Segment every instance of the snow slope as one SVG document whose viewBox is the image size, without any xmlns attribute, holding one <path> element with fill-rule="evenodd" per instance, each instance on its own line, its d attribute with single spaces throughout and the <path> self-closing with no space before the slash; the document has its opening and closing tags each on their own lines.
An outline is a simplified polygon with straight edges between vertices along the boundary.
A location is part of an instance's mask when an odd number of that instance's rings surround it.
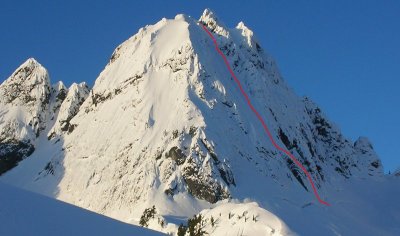
<svg viewBox="0 0 400 236">
<path fill-rule="evenodd" d="M 21 235 L 114 235 L 143 235 L 154 236 L 163 234 L 144 228 L 127 224 L 71 205 L 30 192 L 18 189 L 4 184 L 0 184 L 0 220 L 1 224 L 0 231 L 0 235 L 14 236 Z"/>
<path fill-rule="evenodd" d="M 163 19 L 154 25 L 146 26 L 116 49 L 90 91 L 83 85 L 76 85 L 67 92 L 61 84 L 52 87 L 54 91 L 64 91 L 62 102 L 53 102 L 56 96 L 50 95 L 49 109 L 44 112 L 48 118 L 43 132 L 37 136 L 34 153 L 2 176 L 1 181 L 50 196 L 87 209 L 130 223 L 137 224 L 144 210 L 154 205 L 161 220 L 185 219 L 199 213 L 204 209 L 218 207 L 226 203 L 228 208 L 247 199 L 257 203 L 268 219 L 274 219 L 274 232 L 291 232 L 309 235 L 333 235 L 359 232 L 370 233 L 397 234 L 398 217 L 394 217 L 393 221 L 381 222 L 378 208 L 368 214 L 364 211 L 371 204 L 380 204 L 374 197 L 364 199 L 367 187 L 379 183 L 382 194 L 392 201 L 392 196 L 386 196 L 398 182 L 385 178 L 379 158 L 367 138 L 360 138 L 355 142 L 345 138 L 340 131 L 310 99 L 298 97 L 283 80 L 273 59 L 264 51 L 251 30 L 242 21 L 234 28 L 227 28 L 208 8 L 198 20 L 179 14 L 173 19 Z M 265 120 L 279 146 L 285 147 L 307 168 L 316 184 L 320 197 L 333 205 L 329 207 L 318 204 L 305 175 L 286 155 L 276 150 L 269 140 L 256 118 L 251 112 L 207 33 L 202 28 L 203 24 L 211 31 L 254 105 Z M 173 226 L 148 225 L 163 232 L 170 232 Z M 7 102 L 0 106 L 6 112 L 12 110 Z M 399 204 L 390 207 L 399 213 Z M 393 198 L 400 197 L 399 192 L 393 191 Z M 251 228 L 263 228 L 261 222 Z M 271 228 L 264 228 L 266 233 L 272 233 Z M 382 205 L 384 211 L 390 210 L 388 206 Z M 8 87 L 6 82 L 0 88 Z M 14 75 L 8 80 L 15 81 Z M 352 184 L 358 181 L 363 184 Z M 225 202 L 234 199 L 233 203 Z"/>
</svg>

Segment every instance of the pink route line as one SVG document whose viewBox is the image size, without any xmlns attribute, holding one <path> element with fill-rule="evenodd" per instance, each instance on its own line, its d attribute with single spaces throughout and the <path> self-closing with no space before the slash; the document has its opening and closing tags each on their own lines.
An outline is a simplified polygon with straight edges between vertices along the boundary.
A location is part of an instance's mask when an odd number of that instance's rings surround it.
<svg viewBox="0 0 400 236">
<path fill-rule="evenodd" d="M 203 28 L 212 40 L 215 46 L 216 51 L 220 54 L 224 61 L 230 73 L 238 86 L 248 105 L 253 112 L 261 123 L 270 140 L 275 148 L 289 156 L 292 161 L 299 167 L 300 167 L 307 177 L 312 187 L 315 196 L 320 203 L 329 206 L 331 205 L 329 203 L 321 199 L 318 193 L 314 183 L 310 174 L 302 164 L 287 150 L 279 146 L 275 141 L 263 119 L 256 109 L 253 106 L 247 94 L 244 90 L 239 80 L 235 75 L 225 55 L 219 48 L 217 41 L 205 25 L 201 24 Z"/>
</svg>

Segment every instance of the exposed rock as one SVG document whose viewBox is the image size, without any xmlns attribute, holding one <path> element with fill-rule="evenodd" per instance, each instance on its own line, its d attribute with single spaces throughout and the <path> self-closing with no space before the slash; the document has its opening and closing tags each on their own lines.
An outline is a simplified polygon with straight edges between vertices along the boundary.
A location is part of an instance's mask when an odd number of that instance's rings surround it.
<svg viewBox="0 0 400 236">
<path fill-rule="evenodd" d="M 177 164 L 178 165 L 182 165 L 185 161 L 185 156 L 182 152 L 178 147 L 173 147 L 165 154 L 167 158 L 172 158 Z"/>
<path fill-rule="evenodd" d="M 25 158 L 32 154 L 35 149 L 32 144 L 15 140 L 13 141 L 9 141 L 4 143 L 0 143 L 0 175 L 13 168 L 21 161 Z"/>
</svg>

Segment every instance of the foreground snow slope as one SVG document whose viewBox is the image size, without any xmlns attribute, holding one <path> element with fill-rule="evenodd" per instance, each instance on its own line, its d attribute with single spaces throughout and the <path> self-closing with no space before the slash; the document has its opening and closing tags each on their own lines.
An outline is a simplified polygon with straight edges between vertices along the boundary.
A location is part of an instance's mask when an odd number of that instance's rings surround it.
<svg viewBox="0 0 400 236">
<path fill-rule="evenodd" d="M 397 231 L 395 225 L 400 223 L 395 216 L 391 221 L 381 222 L 381 208 L 372 208 L 371 214 L 364 211 L 372 204 L 379 205 L 379 201 L 368 197 L 366 192 L 350 184 L 360 180 L 365 189 L 378 187 L 386 200 L 400 196 L 396 191 L 390 196 L 385 196 L 396 182 L 388 182 L 379 159 L 368 139 L 362 137 L 354 142 L 344 137 L 339 130 L 310 99 L 297 96 L 283 80 L 273 59 L 264 51 L 251 30 L 241 22 L 234 28 L 227 28 L 212 11 L 206 10 L 199 20 L 180 14 L 173 19 L 163 19 L 154 25 L 146 26 L 116 49 L 90 91 L 82 84 L 72 87 L 57 101 L 57 91 L 63 91 L 61 84 L 52 88 L 48 104 L 44 108 L 45 119 L 40 132 L 34 136 L 34 152 L 15 167 L 1 176 L 1 181 L 35 191 L 126 222 L 137 224 L 144 210 L 155 205 L 159 218 L 150 227 L 167 232 L 174 227 L 161 223 L 164 216 L 166 220 L 186 218 L 231 199 L 241 202 L 248 198 L 280 219 L 294 232 L 307 235 L 330 235 L 360 232 L 389 234 Z M 333 205 L 329 207 L 318 204 L 305 175 L 287 156 L 275 149 L 245 101 L 202 25 L 206 26 L 212 33 L 257 110 L 265 120 L 278 144 L 291 152 L 309 171 L 322 198 Z M 0 126 L 16 119 L 11 111 L 24 108 L 23 104 L 2 102 L 0 106 Z M 23 82 L 18 72 L 23 66 L 0 86 L 0 90 L 12 95 L 21 91 L 13 91 L 11 84 Z M 399 210 L 399 206 L 394 204 L 390 206 L 382 205 L 382 211 Z M 0 160 L 10 154 L 9 149 L 0 149 Z M 19 132 L 3 132 L 6 128 L 1 131 L 5 138 Z M 31 123 L 23 121 L 22 126 L 34 130 Z M 8 139 L 0 140 L 0 145 L 9 145 Z M 28 82 L 33 78 L 26 76 Z M 268 234 L 272 229 L 265 229 Z"/>
<path fill-rule="evenodd" d="M 133 235 L 154 236 L 163 234 L 144 228 L 127 224 L 86 210 L 75 206 L 40 195 L 3 184 L 0 183 L 0 220 L 1 224 L 0 231 L 0 235 L 14 236 L 27 235 L 108 235 Z"/>
</svg>

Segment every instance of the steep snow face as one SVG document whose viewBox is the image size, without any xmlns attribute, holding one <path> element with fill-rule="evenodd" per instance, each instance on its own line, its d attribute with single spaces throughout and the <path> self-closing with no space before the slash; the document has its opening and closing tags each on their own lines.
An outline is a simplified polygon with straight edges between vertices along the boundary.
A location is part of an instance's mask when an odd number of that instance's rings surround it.
<svg viewBox="0 0 400 236">
<path fill-rule="evenodd" d="M 213 34 L 256 109 L 265 120 L 277 144 L 289 150 L 309 171 L 323 200 L 337 202 L 331 195 L 333 186 L 351 178 L 364 177 L 379 180 L 382 176 L 382 167 L 377 156 L 368 141 L 362 138 L 354 144 L 341 135 L 340 131 L 309 98 L 299 98 L 286 84 L 282 78 L 273 59 L 264 52 L 252 31 L 241 22 L 234 28 L 227 28 L 212 11 L 206 10 L 199 21 L 184 15 L 179 15 L 170 20 L 164 19 L 154 25 L 144 27 L 135 35 L 116 48 L 104 70 L 100 74 L 90 92 L 83 88 L 70 88 L 58 111 L 54 112 L 53 124 L 46 134 L 45 146 L 36 151 L 32 156 L 45 158 L 31 158 L 4 176 L 1 180 L 56 197 L 67 202 L 125 221 L 136 223 L 145 208 L 155 205 L 161 215 L 191 216 L 219 201 L 231 198 L 252 198 L 267 206 L 274 212 L 283 215 L 293 207 L 297 210 L 310 206 L 314 207 L 316 202 L 309 183 L 303 172 L 291 160 L 272 145 L 257 119 L 251 111 L 208 35 L 200 24 L 206 25 Z M 326 214 L 325 209 L 317 207 L 316 213 Z M 298 224 L 294 218 L 288 218 L 292 224 Z M 339 217 L 344 211 L 334 214 Z M 276 231 L 284 228 L 274 227 Z"/>
<path fill-rule="evenodd" d="M 178 209 L 190 209 L 193 202 L 189 194 L 212 203 L 229 196 L 228 186 L 234 182 L 229 168 L 223 159 L 218 160 L 213 151 L 213 144 L 207 140 L 204 129 L 206 125 L 199 109 L 190 98 L 191 91 L 202 88 L 197 85 L 200 66 L 192 45 L 189 26 L 196 22 L 180 14 L 173 20 L 164 19 L 153 26 L 148 26 L 117 48 L 105 70 L 100 74 L 88 98 L 83 104 L 78 114 L 70 122 L 75 129 L 70 134 L 63 137 L 65 145 L 65 156 L 62 162 L 57 161 L 67 167 L 59 185 L 59 198 L 113 216 L 117 208 L 121 208 L 118 217 L 122 214 L 131 215 L 134 210 L 131 206 L 145 201 L 150 203 L 157 197 L 163 202 L 179 199 L 179 206 L 164 210 L 169 211 L 175 210 L 191 214 L 209 203 L 200 201 L 199 208 L 184 210 Z M 90 198 L 94 195 L 99 197 L 95 199 Z"/>
</svg>

